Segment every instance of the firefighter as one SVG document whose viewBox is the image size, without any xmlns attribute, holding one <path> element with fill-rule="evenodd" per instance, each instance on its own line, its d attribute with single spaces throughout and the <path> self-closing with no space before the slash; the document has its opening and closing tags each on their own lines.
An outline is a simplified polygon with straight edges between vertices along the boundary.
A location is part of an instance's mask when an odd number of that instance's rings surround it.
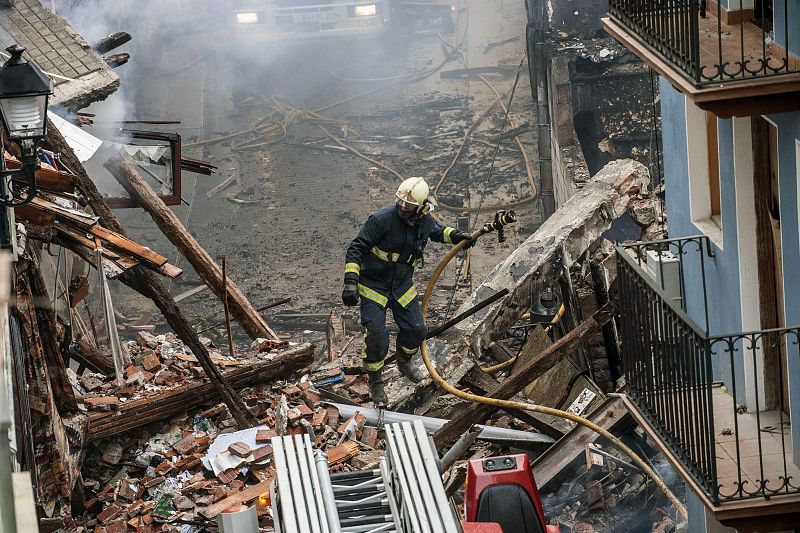
<svg viewBox="0 0 800 533">
<path fill-rule="evenodd" d="M 417 383 L 425 376 L 417 360 L 419 349 L 427 333 L 416 288 L 413 282 L 414 269 L 423 263 L 423 251 L 429 239 L 442 243 L 457 244 L 470 238 L 469 234 L 450 227 L 442 227 L 430 214 L 433 204 L 427 183 L 420 177 L 411 177 L 402 182 L 396 193 L 396 203 L 371 215 L 347 250 L 342 300 L 346 306 L 356 306 L 360 302 L 361 321 L 364 328 L 364 367 L 368 374 L 371 397 L 376 406 L 386 406 L 388 399 L 384 389 L 381 376 L 389 346 L 389 331 L 386 325 L 386 310 L 390 308 L 399 331 L 396 341 L 396 358 L 399 371 L 412 381 Z"/>
</svg>

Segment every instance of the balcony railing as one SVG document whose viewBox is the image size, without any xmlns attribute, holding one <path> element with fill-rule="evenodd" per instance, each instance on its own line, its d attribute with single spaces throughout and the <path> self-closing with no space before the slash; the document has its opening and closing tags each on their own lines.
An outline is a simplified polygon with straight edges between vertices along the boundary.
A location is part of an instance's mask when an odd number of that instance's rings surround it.
<svg viewBox="0 0 800 533">
<path fill-rule="evenodd" d="M 772 21 L 762 21 L 761 27 L 754 25 L 748 18 L 744 0 L 731 0 L 731 10 L 738 8 L 740 21 L 724 23 L 722 17 L 706 10 L 704 0 L 609 0 L 609 14 L 612 20 L 623 27 L 650 50 L 685 76 L 697 87 L 746 80 L 762 79 L 774 76 L 800 73 L 800 60 L 789 55 L 791 38 L 796 29 L 790 24 L 797 24 L 797 20 L 790 21 L 789 3 L 797 0 L 774 0 L 775 11 L 785 14 L 775 32 L 766 29 Z M 783 11 L 777 10 L 779 3 L 783 3 Z M 776 41 L 776 31 L 780 38 Z"/>
<path fill-rule="evenodd" d="M 800 358 L 800 327 L 711 336 L 686 314 L 687 294 L 692 304 L 707 306 L 705 262 L 712 251 L 706 236 L 618 246 L 618 281 L 623 363 L 629 400 L 689 475 L 715 505 L 733 501 L 800 493 L 800 472 L 791 460 L 791 439 L 788 416 L 783 413 L 782 358 Z M 762 375 L 765 367 L 778 369 L 773 382 L 766 383 Z M 684 275 L 688 271 L 701 272 L 701 287 Z M 771 396 L 765 389 L 765 385 L 777 393 Z M 712 308 L 711 312 L 729 312 Z"/>
</svg>

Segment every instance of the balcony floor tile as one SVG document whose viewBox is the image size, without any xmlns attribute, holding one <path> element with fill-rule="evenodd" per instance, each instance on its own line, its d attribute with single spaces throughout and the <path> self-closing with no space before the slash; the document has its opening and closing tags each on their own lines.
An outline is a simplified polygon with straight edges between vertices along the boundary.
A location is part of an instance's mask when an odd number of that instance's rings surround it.
<svg viewBox="0 0 800 533">
<path fill-rule="evenodd" d="M 730 495 L 735 491 L 740 474 L 742 481 L 748 482 L 743 488 L 750 493 L 756 490 L 762 478 L 769 481 L 767 487 L 777 489 L 783 486 L 782 477 L 791 476 L 793 485 L 800 486 L 800 469 L 792 462 L 792 451 L 791 436 L 787 425 L 788 417 L 777 411 L 770 411 L 758 413 L 733 413 L 731 395 L 722 387 L 714 387 L 713 392 L 715 427 L 716 463 L 721 495 Z M 736 442 L 739 446 L 739 461 L 737 464 Z M 728 435 L 721 434 L 726 429 L 732 433 Z"/>
</svg>

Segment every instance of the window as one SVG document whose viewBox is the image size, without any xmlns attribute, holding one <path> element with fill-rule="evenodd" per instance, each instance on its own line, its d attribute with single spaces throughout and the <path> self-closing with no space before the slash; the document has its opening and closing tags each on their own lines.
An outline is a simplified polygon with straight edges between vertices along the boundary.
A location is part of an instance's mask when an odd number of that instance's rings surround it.
<svg viewBox="0 0 800 533">
<path fill-rule="evenodd" d="M 719 161 L 718 125 L 717 118 L 713 113 L 706 111 L 706 148 L 708 155 L 709 195 L 710 207 L 710 218 L 721 228 L 720 170 Z"/>
<path fill-rule="evenodd" d="M 718 247 L 722 248 L 722 233 L 721 184 L 719 134 L 719 119 L 712 113 L 702 110 L 687 98 L 685 102 L 685 108 L 689 189 L 689 208 L 691 221 L 699 230 L 710 238 Z"/>
</svg>

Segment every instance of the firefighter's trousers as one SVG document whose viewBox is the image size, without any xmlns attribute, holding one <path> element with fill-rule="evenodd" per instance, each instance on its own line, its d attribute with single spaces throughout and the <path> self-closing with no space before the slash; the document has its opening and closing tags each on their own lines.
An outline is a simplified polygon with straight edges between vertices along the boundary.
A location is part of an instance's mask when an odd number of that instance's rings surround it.
<svg viewBox="0 0 800 533">
<path fill-rule="evenodd" d="M 362 356 L 364 360 L 364 368 L 368 371 L 377 371 L 383 368 L 385 359 L 388 353 L 389 343 L 389 330 L 386 324 L 386 310 L 378 304 L 366 298 L 361 297 L 361 322 L 365 329 L 364 336 L 364 350 Z M 417 352 L 427 333 L 426 327 L 422 315 L 421 306 L 419 298 L 414 298 L 405 308 L 393 299 L 389 300 L 387 307 L 391 309 L 394 319 L 399 331 L 396 341 L 398 358 L 409 358 Z"/>
</svg>

